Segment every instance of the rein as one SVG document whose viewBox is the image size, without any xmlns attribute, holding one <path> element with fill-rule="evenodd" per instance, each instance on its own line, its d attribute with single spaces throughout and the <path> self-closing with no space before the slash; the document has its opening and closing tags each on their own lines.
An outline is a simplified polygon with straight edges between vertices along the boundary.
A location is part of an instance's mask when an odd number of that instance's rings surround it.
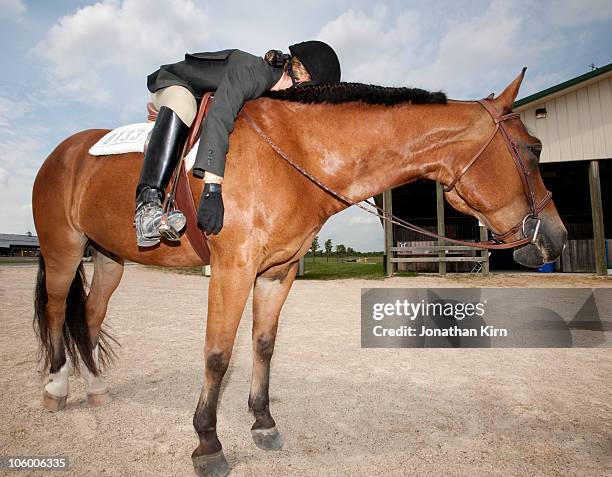
<svg viewBox="0 0 612 477">
<path fill-rule="evenodd" d="M 485 242 L 470 242 L 444 237 L 385 212 L 382 208 L 366 201 L 376 212 L 332 189 L 291 159 L 255 122 L 248 113 L 243 110 L 241 114 L 249 125 L 275 152 L 295 169 L 330 195 L 350 206 L 356 206 L 368 213 L 381 217 L 388 222 L 420 234 L 455 244 L 484 249 L 509 249 L 535 242 L 539 232 L 541 220 L 538 215 L 550 201 L 553 195 L 548 190 L 543 199 L 537 203 L 531 181 L 529 172 L 520 155 L 520 145 L 510 137 L 503 122 L 507 120 L 518 118 L 520 113 L 500 115 L 484 100 L 477 100 L 492 117 L 495 123 L 495 127 L 485 143 L 448 186 L 444 188 L 445 192 L 450 192 L 489 146 L 496 134 L 501 131 L 519 173 L 530 208 L 530 212 L 519 222 L 503 234 L 493 234 L 493 239 Z M 529 218 L 536 220 L 536 225 L 532 235 L 528 236 L 525 229 L 526 223 Z M 524 238 L 503 244 L 502 240 L 514 234 L 521 230 Z"/>
</svg>

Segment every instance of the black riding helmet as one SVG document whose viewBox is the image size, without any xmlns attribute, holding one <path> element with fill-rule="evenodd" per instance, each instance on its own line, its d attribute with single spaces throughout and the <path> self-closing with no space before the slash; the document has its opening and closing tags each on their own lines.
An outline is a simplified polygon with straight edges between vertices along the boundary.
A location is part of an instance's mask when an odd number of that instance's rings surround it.
<svg viewBox="0 0 612 477">
<path fill-rule="evenodd" d="M 290 53 L 299 59 L 310 75 L 311 81 L 307 84 L 336 83 L 340 82 L 341 74 L 340 64 L 337 56 L 332 47 L 325 43 L 320 41 L 313 40 L 299 43 L 289 46 Z"/>
</svg>

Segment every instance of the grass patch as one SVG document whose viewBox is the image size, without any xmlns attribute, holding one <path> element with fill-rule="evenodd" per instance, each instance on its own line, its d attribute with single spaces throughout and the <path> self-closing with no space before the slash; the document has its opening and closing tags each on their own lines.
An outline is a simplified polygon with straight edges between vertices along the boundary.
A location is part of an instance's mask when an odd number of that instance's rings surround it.
<svg viewBox="0 0 612 477">
<path fill-rule="evenodd" d="M 384 278 L 383 268 L 382 263 L 352 263 L 316 261 L 315 262 L 307 261 L 305 265 L 305 272 L 304 276 L 296 278 L 301 280 L 316 279 L 341 279 L 350 278 L 379 279 Z"/>
<path fill-rule="evenodd" d="M 345 262 L 341 260 L 334 260 L 326 261 L 325 258 L 318 258 L 314 261 L 309 256 L 305 262 L 305 274 L 301 277 L 297 277 L 298 280 L 323 280 L 346 279 L 350 278 L 379 280 L 385 278 L 383 264 L 381 260 L 372 263 L 354 262 Z M 150 268 L 166 272 L 190 275 L 198 275 L 203 276 L 203 267 L 171 267 L 147 266 Z M 393 276 L 408 277 L 413 277 L 417 276 L 417 272 L 396 272 Z"/>
<path fill-rule="evenodd" d="M 203 269 L 201 266 L 197 267 L 167 267 L 151 265 L 148 265 L 145 267 L 157 270 L 166 272 L 182 274 L 187 275 L 197 275 L 204 276 Z"/>
<path fill-rule="evenodd" d="M 9 264 L 37 264 L 39 259 L 36 257 L 0 257 L 0 265 Z"/>
<path fill-rule="evenodd" d="M 383 265 L 382 261 L 378 263 L 334 262 L 326 262 L 325 260 L 315 261 L 307 260 L 305 264 L 305 275 L 296 279 L 303 280 L 313 279 L 322 280 L 355 278 L 366 279 L 381 279 L 385 278 Z M 397 276 L 416 276 L 417 274 L 413 272 L 401 272 L 394 275 Z"/>
</svg>

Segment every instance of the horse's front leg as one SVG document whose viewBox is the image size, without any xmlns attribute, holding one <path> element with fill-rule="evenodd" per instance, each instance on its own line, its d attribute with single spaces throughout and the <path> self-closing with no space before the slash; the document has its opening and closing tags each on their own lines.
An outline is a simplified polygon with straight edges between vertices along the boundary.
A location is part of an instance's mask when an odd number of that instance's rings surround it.
<svg viewBox="0 0 612 477">
<path fill-rule="evenodd" d="M 294 280 L 298 264 L 296 262 L 277 269 L 271 270 L 256 279 L 253 297 L 253 367 L 251 387 L 248 404 L 254 415 L 255 421 L 252 427 L 252 436 L 256 445 L 265 450 L 279 450 L 282 446 L 282 438 L 271 415 L 269 407 L 269 386 L 270 364 L 274 348 L 280 312 Z"/>
<path fill-rule="evenodd" d="M 200 476 L 224 476 L 229 474 L 230 468 L 224 456 L 221 443 L 218 438 L 216 429 L 217 417 L 217 405 L 222 379 L 228 367 L 235 337 L 242 313 L 256 274 L 255 268 L 251 265 L 245 266 L 243 260 L 240 264 L 226 263 L 220 260 L 212 264 L 212 273 L 209 289 L 205 349 L 205 380 L 193 420 L 195 429 L 201 442 L 191 455 L 196 474 Z"/>
</svg>

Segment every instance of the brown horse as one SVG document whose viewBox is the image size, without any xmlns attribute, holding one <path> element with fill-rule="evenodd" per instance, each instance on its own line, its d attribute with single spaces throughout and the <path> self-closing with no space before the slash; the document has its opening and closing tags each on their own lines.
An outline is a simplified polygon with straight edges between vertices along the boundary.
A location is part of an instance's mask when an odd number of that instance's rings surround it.
<svg viewBox="0 0 612 477">
<path fill-rule="evenodd" d="M 248 404 L 254 415 L 253 438 L 261 449 L 279 449 L 282 442 L 269 408 L 268 385 L 279 315 L 295 277 L 298 261 L 327 219 L 347 206 L 324 191 L 282 160 L 241 116 L 232 134 L 225 183 L 226 219 L 221 234 L 209 237 L 212 273 L 210 281 L 205 346 L 205 379 L 193 421 L 200 441 L 191 458 L 198 475 L 223 475 L 229 471 L 216 430 L 216 412 L 220 386 L 231 356 L 235 335 L 249 292 L 253 287 L 253 372 Z M 36 298 L 36 321 L 51 378 L 43 396 L 46 408 L 62 409 L 67 393 L 65 349 L 75 363 L 80 355 L 90 387 L 88 394 L 93 403 L 103 402 L 107 391 L 98 374 L 98 349 L 104 358 L 104 338 L 101 329 L 110 297 L 120 282 L 124 260 L 160 266 L 195 266 L 203 264 L 186 239 L 178 246 L 163 244 L 153 250 L 138 250 L 133 227 L 134 194 L 143 155 L 135 153 L 98 158 L 88 154 L 89 149 L 107 130 L 86 130 L 67 139 L 54 150 L 40 169 L 33 190 L 33 211 L 42 254 Z M 490 113 L 474 101 L 449 101 L 444 104 L 413 104 L 410 100 L 391 105 L 373 105 L 354 100 L 340 104 L 311 104 L 263 98 L 245 104 L 245 112 L 285 151 L 328 186 L 357 202 L 391 188 L 422 178 L 450 185 L 491 134 L 495 126 Z M 494 232 L 505 232 L 530 212 L 519 173 L 504 139 L 498 131 L 479 158 L 445 196 L 456 209 L 481 219 Z M 541 225 L 537 240 L 515 250 L 515 260 L 532 267 L 558 258 L 567 233 L 551 201 L 540 211 Z M 523 72 L 497 98 L 486 101 L 499 114 L 509 114 L 523 77 Z M 511 137 L 521 146 L 540 144 L 516 117 L 504 123 Z M 83 290 L 81 259 L 88 243 L 94 247 L 94 276 L 88 296 Z M 523 148 L 537 200 L 546 194 L 537 166 L 537 156 Z M 190 183 L 197 201 L 203 185 L 193 177 Z M 521 239 L 519 231 L 507 239 Z"/>
</svg>

